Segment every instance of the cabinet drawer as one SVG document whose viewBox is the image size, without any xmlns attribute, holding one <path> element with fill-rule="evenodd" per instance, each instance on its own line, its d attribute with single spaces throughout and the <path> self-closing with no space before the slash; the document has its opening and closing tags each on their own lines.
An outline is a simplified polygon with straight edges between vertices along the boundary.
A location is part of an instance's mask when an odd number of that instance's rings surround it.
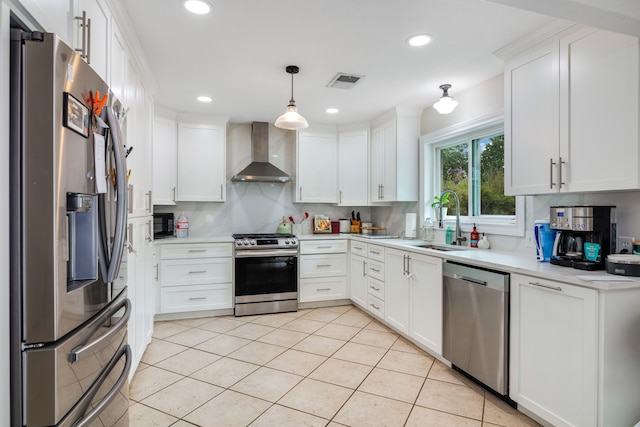
<svg viewBox="0 0 640 427">
<path fill-rule="evenodd" d="M 367 257 L 368 255 L 368 245 L 365 243 L 359 242 L 352 240 L 350 244 L 351 244 L 351 254 L 361 255 L 362 256 Z"/>
<path fill-rule="evenodd" d="M 385 273 L 384 270 L 384 264 L 380 262 L 369 260 L 367 264 L 367 275 L 371 277 L 380 281 L 384 282 Z"/>
<path fill-rule="evenodd" d="M 160 306 L 161 313 L 168 313 L 218 309 L 229 309 L 233 307 L 232 300 L 232 283 L 223 283 L 218 284 L 164 287 L 160 289 Z"/>
<path fill-rule="evenodd" d="M 368 245 L 368 258 L 382 262 L 384 262 L 385 258 L 384 257 L 385 252 L 383 247 L 375 245 Z"/>
<path fill-rule="evenodd" d="M 220 257 L 232 257 L 232 243 L 186 243 L 184 244 L 165 244 L 161 246 L 161 259 L 190 259 L 197 258 Z"/>
<path fill-rule="evenodd" d="M 345 276 L 347 271 L 346 254 L 326 255 L 305 255 L 300 257 L 300 277 L 303 278 L 324 277 L 341 276 Z"/>
<path fill-rule="evenodd" d="M 300 255 L 307 254 L 334 253 L 345 253 L 347 250 L 347 240 L 316 240 L 312 241 L 300 241 Z"/>
<path fill-rule="evenodd" d="M 384 301 L 384 282 L 369 277 L 367 281 L 367 293 L 376 297 L 382 301 Z"/>
<path fill-rule="evenodd" d="M 160 280 L 161 286 L 190 285 L 212 283 L 221 283 L 232 282 L 232 258 L 214 258 L 212 259 L 178 260 L 163 260 L 160 264 Z"/>
<path fill-rule="evenodd" d="M 300 279 L 299 300 L 301 302 L 318 301 L 347 298 L 347 288 L 346 277 L 327 278 Z"/>
<path fill-rule="evenodd" d="M 384 319 L 384 301 L 381 300 L 373 295 L 369 294 L 367 296 L 367 307 L 370 312 L 381 319 Z"/>
</svg>

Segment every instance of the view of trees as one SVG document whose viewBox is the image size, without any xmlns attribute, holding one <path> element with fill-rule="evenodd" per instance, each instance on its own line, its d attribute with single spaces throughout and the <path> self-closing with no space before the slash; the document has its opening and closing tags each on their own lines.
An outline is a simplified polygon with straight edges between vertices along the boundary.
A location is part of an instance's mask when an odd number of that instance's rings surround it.
<svg viewBox="0 0 640 427">
<path fill-rule="evenodd" d="M 480 215 L 515 215 L 515 196 L 504 196 L 504 134 L 473 141 L 472 148 L 480 153 L 479 171 L 472 171 L 471 179 L 480 181 L 474 183 L 474 188 L 479 188 L 480 200 Z M 440 156 L 442 171 L 441 181 L 443 190 L 453 190 L 460 197 L 460 215 L 469 215 L 468 207 L 469 203 L 469 144 L 464 143 L 441 149 Z M 453 214 L 455 210 L 455 200 L 451 197 L 448 205 L 449 213 Z"/>
</svg>

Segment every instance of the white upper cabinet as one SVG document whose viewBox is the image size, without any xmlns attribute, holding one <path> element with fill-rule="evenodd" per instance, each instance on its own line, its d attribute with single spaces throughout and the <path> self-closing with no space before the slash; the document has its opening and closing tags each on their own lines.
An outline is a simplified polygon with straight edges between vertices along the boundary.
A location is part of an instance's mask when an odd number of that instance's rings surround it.
<svg viewBox="0 0 640 427">
<path fill-rule="evenodd" d="M 29 12 L 29 13 L 45 31 L 57 34 L 65 43 L 75 48 L 75 44 L 74 29 L 76 25 L 74 18 L 75 14 L 74 1 L 70 0 L 50 1 L 52 0 L 20 0 L 20 2 Z"/>
<path fill-rule="evenodd" d="M 213 125 L 182 123 L 178 123 L 177 172 L 177 201 L 193 201 L 220 202 L 226 200 L 226 125 Z"/>
<path fill-rule="evenodd" d="M 589 28 L 565 34 L 514 57 L 505 64 L 505 194 L 515 195 L 636 189 L 640 187 L 638 168 L 640 164 L 639 135 L 639 38 Z"/>
<path fill-rule="evenodd" d="M 378 202 L 413 201 L 418 201 L 419 166 L 418 161 L 420 125 L 420 117 L 418 112 L 413 114 L 399 114 L 378 124 L 374 124 L 371 131 L 370 184 L 370 201 L 374 204 Z"/>
<path fill-rule="evenodd" d="M 294 202 L 317 203 L 338 203 L 337 183 L 338 175 L 338 143 L 336 130 L 307 130 L 298 131 L 297 138 L 296 187 Z"/>
<path fill-rule="evenodd" d="M 154 121 L 153 140 L 153 205 L 175 205 L 177 185 L 177 134 L 176 123 L 171 120 L 156 117 Z"/>
<path fill-rule="evenodd" d="M 338 204 L 345 206 L 368 206 L 369 154 L 368 130 L 345 132 L 340 132 L 338 138 L 338 186 L 339 190 L 338 199 Z"/>
<path fill-rule="evenodd" d="M 109 81 L 108 71 L 109 55 L 109 41 L 111 37 L 110 21 L 111 13 L 106 3 L 101 0 L 77 0 L 75 26 L 76 30 L 75 45 L 76 49 L 90 65 L 105 81 Z"/>
</svg>

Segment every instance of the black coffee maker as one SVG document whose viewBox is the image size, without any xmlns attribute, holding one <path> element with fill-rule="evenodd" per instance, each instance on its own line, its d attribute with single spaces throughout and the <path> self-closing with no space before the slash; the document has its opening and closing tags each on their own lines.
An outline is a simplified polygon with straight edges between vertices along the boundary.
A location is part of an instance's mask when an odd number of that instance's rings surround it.
<svg viewBox="0 0 640 427">
<path fill-rule="evenodd" d="M 600 270 L 605 269 L 605 260 L 608 254 L 615 253 L 616 232 L 615 213 L 615 206 L 556 206 L 550 208 L 550 229 L 560 231 L 555 238 L 550 264 L 567 266 L 583 270 Z"/>
</svg>

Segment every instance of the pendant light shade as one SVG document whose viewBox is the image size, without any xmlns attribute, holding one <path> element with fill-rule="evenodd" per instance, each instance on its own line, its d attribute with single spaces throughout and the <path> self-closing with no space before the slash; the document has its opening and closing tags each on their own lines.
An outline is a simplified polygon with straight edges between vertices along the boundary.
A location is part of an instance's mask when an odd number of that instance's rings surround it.
<svg viewBox="0 0 640 427">
<path fill-rule="evenodd" d="M 276 120 L 275 126 L 282 129 L 293 130 L 305 128 L 309 126 L 306 119 L 298 113 L 293 94 L 293 75 L 299 73 L 299 67 L 291 65 L 285 68 L 287 73 L 291 74 L 291 98 L 287 107 L 287 111 Z"/>
<path fill-rule="evenodd" d="M 443 90 L 443 94 L 439 101 L 433 104 L 433 107 L 441 114 L 448 114 L 452 112 L 456 107 L 460 103 L 449 96 L 448 91 L 452 85 L 448 84 L 442 84 L 439 88 Z"/>
</svg>

